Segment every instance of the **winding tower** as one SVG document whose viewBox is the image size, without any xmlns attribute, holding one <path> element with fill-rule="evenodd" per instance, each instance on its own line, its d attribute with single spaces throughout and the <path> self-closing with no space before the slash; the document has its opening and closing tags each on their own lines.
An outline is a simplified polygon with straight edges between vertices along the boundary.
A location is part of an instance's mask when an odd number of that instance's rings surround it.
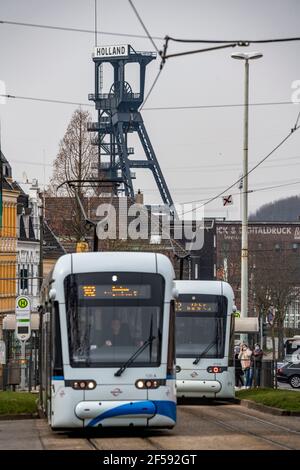
<svg viewBox="0 0 300 470">
<path fill-rule="evenodd" d="M 121 45 L 117 46 L 96 46 L 94 50 L 93 59 L 95 66 L 95 89 L 93 94 L 89 94 L 89 100 L 94 101 L 98 116 L 98 121 L 89 124 L 88 130 L 98 134 L 93 142 L 98 148 L 98 178 L 111 184 L 112 191 L 116 194 L 121 190 L 129 197 L 134 198 L 133 180 L 136 176 L 131 170 L 140 168 L 151 170 L 163 203 L 173 208 L 173 201 L 162 172 L 139 110 L 144 100 L 145 80 L 146 67 L 152 60 L 156 59 L 156 53 L 150 52 L 137 52 L 129 45 Z M 135 93 L 127 79 L 126 65 L 132 63 L 138 64 L 139 76 L 139 87 Z M 128 137 L 129 133 L 136 133 L 141 143 L 145 158 L 137 159 L 130 158 L 134 153 L 134 149 L 128 146 Z M 102 92 L 104 63 L 109 63 L 113 71 L 113 81 L 107 94 Z M 105 161 L 100 161 L 105 154 Z"/>
</svg>

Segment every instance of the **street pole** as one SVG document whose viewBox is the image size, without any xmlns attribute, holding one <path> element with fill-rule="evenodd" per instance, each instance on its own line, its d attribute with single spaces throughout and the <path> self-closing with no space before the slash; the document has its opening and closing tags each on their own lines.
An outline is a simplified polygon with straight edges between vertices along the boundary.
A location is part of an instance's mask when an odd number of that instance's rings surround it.
<svg viewBox="0 0 300 470">
<path fill-rule="evenodd" d="M 231 54 L 232 58 L 246 61 L 245 62 L 245 75 L 244 98 L 244 138 L 243 161 L 242 197 L 242 219 L 241 254 L 241 317 L 248 317 L 248 133 L 249 111 L 249 60 L 258 59 L 264 56 L 258 52 L 252 52 L 246 53 L 240 52 Z"/>
<path fill-rule="evenodd" d="M 248 130 L 249 108 L 249 62 L 246 58 L 245 63 L 245 79 L 244 112 L 244 140 L 243 163 L 243 174 L 242 215 L 242 229 L 241 252 L 241 317 L 248 317 Z"/>
<path fill-rule="evenodd" d="M 26 345 L 25 341 L 21 341 L 21 376 L 20 389 L 21 391 L 25 391 L 26 389 Z"/>
<path fill-rule="evenodd" d="M 44 199 L 43 200 L 43 204 L 40 208 L 39 222 L 40 228 L 40 239 L 39 268 L 39 293 L 41 292 L 41 288 L 43 281 L 43 238 L 44 212 Z M 43 193 L 43 198 L 44 198 L 44 194 Z"/>
</svg>

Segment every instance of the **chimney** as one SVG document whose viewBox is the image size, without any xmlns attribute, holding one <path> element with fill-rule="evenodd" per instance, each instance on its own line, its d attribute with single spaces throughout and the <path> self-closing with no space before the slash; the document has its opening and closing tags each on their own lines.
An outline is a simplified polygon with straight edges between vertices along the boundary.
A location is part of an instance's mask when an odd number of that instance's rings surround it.
<svg viewBox="0 0 300 470">
<path fill-rule="evenodd" d="M 144 203 L 143 196 L 143 192 L 142 194 L 139 188 L 138 191 L 135 196 L 135 199 L 136 203 L 144 205 L 142 204 Z"/>
</svg>

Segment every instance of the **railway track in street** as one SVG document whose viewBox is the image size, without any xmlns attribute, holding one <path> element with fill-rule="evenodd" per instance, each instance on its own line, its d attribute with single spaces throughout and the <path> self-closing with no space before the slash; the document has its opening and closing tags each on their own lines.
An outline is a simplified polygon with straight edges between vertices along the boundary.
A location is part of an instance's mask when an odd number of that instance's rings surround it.
<svg viewBox="0 0 300 470">
<path fill-rule="evenodd" d="M 211 406 L 201 405 L 180 405 L 177 409 L 178 417 L 176 426 L 171 430 L 145 429 L 129 429 L 105 428 L 92 430 L 88 432 L 64 432 L 52 433 L 45 420 L 37 420 L 37 425 L 43 448 L 57 450 L 63 449 L 99 451 L 130 451 L 191 450 L 285 450 L 300 449 L 300 417 L 280 416 L 267 415 L 255 410 L 245 409 L 238 405 L 224 404 Z"/>
</svg>

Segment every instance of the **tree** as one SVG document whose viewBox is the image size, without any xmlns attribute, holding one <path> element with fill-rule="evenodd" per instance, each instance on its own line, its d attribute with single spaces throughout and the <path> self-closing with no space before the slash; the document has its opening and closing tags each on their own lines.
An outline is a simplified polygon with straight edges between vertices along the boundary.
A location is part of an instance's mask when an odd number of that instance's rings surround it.
<svg viewBox="0 0 300 470">
<path fill-rule="evenodd" d="M 91 144 L 91 134 L 87 130 L 87 125 L 91 120 L 90 112 L 77 109 L 73 114 L 64 136 L 60 143 L 58 154 L 54 162 L 53 174 L 50 183 L 50 187 L 47 195 L 63 196 L 71 199 L 71 221 L 72 227 L 76 240 L 80 240 L 85 234 L 85 230 L 80 206 L 75 196 L 76 191 L 84 206 L 85 205 L 84 198 L 91 196 L 94 192 L 91 188 L 79 183 L 73 186 L 64 185 L 60 188 L 59 186 L 68 180 L 80 180 L 91 179 L 93 175 L 93 164 L 96 165 L 98 156 L 96 147 Z M 63 217 L 63 207 L 61 216 Z"/>
<path fill-rule="evenodd" d="M 278 358 L 283 360 L 284 354 L 284 322 L 288 307 L 296 297 L 297 289 L 295 282 L 297 278 L 299 260 L 297 254 L 287 246 L 275 251 L 271 242 L 269 245 L 265 245 L 264 249 L 256 253 L 255 267 L 252 272 L 253 282 L 253 288 L 256 304 L 260 313 L 265 316 L 273 305 L 275 312 L 275 317 L 271 326 L 271 330 L 273 341 L 273 355 L 275 360 L 274 336 L 276 327 L 278 334 Z"/>
</svg>

